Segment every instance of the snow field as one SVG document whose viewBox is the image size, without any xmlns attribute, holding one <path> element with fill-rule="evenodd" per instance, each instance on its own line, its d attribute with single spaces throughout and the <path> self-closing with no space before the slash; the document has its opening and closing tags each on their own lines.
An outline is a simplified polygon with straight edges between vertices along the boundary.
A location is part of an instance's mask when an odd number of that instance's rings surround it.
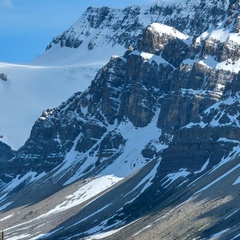
<svg viewBox="0 0 240 240">
<path fill-rule="evenodd" d="M 70 66 L 54 67 L 46 66 L 46 67 L 26 65 L 19 65 L 0 63 L 0 71 L 6 73 L 8 76 L 8 81 L 0 81 L 0 92 L 2 99 L 0 106 L 0 111 L 3 113 L 0 119 L 0 132 L 3 136 L 2 141 L 10 145 L 13 149 L 17 149 L 22 146 L 29 136 L 32 127 L 34 123 L 40 116 L 43 110 L 56 107 L 73 95 L 76 92 L 85 90 L 89 86 L 90 82 L 94 77 L 99 67 L 97 66 Z"/>
<path fill-rule="evenodd" d="M 107 175 L 109 176 L 103 176 L 97 177 L 81 187 L 76 191 L 72 193 L 72 194 L 65 197 L 66 200 L 47 213 L 41 217 L 45 217 L 49 215 L 64 211 L 68 209 L 78 205 L 88 200 L 109 188 L 121 180 L 123 179 L 119 178 L 118 178 L 112 175 Z"/>
</svg>

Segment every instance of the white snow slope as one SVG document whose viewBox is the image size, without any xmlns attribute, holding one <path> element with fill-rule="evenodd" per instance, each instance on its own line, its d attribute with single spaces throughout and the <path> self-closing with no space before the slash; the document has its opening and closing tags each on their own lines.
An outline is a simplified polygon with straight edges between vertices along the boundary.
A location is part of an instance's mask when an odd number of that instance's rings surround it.
<svg viewBox="0 0 240 240">
<path fill-rule="evenodd" d="M 41 114 L 43 110 L 59 106 L 61 102 L 65 101 L 75 93 L 80 91 L 84 91 L 90 84 L 98 70 L 109 61 L 112 52 L 121 51 L 116 49 L 108 52 L 99 52 L 80 49 L 61 48 L 56 45 L 50 52 L 46 52 L 41 58 L 44 62 L 44 66 L 39 63 L 36 64 L 32 63 L 22 65 L 5 63 L 0 63 L 0 73 L 5 73 L 8 77 L 7 81 L 0 80 L 0 92 L 1 96 L 0 109 L 1 114 L 0 123 L 0 134 L 3 135 L 2 141 L 10 145 L 13 149 L 17 149 L 22 146 L 29 136 L 32 127 L 34 123 Z M 59 61 L 54 64 L 51 59 L 53 55 L 58 57 Z M 80 55 L 82 59 L 77 59 Z"/>
<path fill-rule="evenodd" d="M 0 81 L 0 92 L 2 100 L 0 103 L 0 110 L 1 114 L 0 123 L 0 132 L 3 136 L 2 140 L 15 149 L 24 144 L 28 137 L 32 126 L 35 120 L 40 116 L 42 111 L 47 108 L 52 108 L 57 106 L 69 97 L 75 92 L 84 90 L 88 86 L 89 82 L 93 77 L 97 70 L 96 66 L 89 67 L 77 66 L 66 66 L 56 67 L 48 66 L 43 67 L 39 66 L 23 65 L 0 63 L 0 72 L 6 73 L 8 76 L 8 81 Z"/>
</svg>

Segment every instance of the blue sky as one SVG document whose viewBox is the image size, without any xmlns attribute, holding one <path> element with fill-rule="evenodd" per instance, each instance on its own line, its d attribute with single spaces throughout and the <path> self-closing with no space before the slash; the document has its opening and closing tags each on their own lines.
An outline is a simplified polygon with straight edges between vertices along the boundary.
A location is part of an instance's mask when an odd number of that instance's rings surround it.
<svg viewBox="0 0 240 240">
<path fill-rule="evenodd" d="M 28 62 L 35 58 L 39 54 L 43 53 L 46 47 L 54 36 L 58 35 L 71 26 L 71 24 L 77 20 L 89 5 L 96 6 L 123 7 L 133 4 L 148 4 L 154 1 L 152 0 L 93 0 L 89 1 L 85 0 L 0 0 L 0 62 L 10 62 L 17 63 Z"/>
</svg>

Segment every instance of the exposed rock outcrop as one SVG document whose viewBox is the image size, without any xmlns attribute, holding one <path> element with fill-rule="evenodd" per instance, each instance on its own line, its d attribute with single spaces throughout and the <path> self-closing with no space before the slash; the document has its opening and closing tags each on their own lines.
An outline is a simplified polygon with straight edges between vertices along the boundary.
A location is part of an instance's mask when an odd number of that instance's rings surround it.
<svg viewBox="0 0 240 240">
<path fill-rule="evenodd" d="M 14 157 L 15 153 L 16 152 L 12 150 L 11 147 L 4 143 L 0 141 L 0 188 L 1 186 L 2 181 L 4 182 L 8 182 L 13 179 L 12 178 L 10 174 L 9 177 L 6 173 L 5 175 L 6 171 L 5 170 L 9 163 L 8 161 L 12 158 Z"/>
<path fill-rule="evenodd" d="M 55 37 L 47 47 L 48 50 L 55 45 L 59 45 L 63 47 L 79 48 L 84 41 L 90 50 L 105 44 L 109 45 L 121 45 L 127 47 L 131 45 L 136 46 L 138 42 L 141 38 L 142 32 L 145 29 L 146 25 L 155 22 L 163 23 L 189 35 L 193 36 L 197 36 L 208 29 L 210 25 L 216 26 L 218 22 L 223 21 L 228 11 L 233 17 L 233 11 L 239 7 L 237 2 L 228 4 L 223 0 L 212 0 L 207 2 L 205 1 L 198 2 L 188 1 L 184 4 L 179 3 L 171 5 L 158 3 L 148 7 L 143 7 L 135 5 L 127 7 L 123 9 L 111 9 L 107 7 L 98 8 L 90 6 L 78 21 L 72 25 L 69 29 L 60 35 Z M 237 29 L 238 24 L 235 20 L 235 28 Z M 234 23 L 235 16 L 231 19 Z M 227 22 L 232 22 L 229 16 L 230 20 Z"/>
</svg>

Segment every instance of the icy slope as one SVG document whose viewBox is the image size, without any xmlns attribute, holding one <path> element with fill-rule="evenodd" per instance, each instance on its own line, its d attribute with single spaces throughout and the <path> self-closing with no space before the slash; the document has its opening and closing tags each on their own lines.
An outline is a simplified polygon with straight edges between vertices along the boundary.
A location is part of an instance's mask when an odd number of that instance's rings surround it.
<svg viewBox="0 0 240 240">
<path fill-rule="evenodd" d="M 57 67 L 53 66 L 19 65 L 14 64 L 0 63 L 0 71 L 8 75 L 8 80 L 4 81 L 0 80 L 0 92 L 2 100 L 0 104 L 0 111 L 2 115 L 0 119 L 0 132 L 3 136 L 2 140 L 13 148 L 16 149 L 23 145 L 29 136 L 33 124 L 40 115 L 42 111 L 48 108 L 52 108 L 58 105 L 67 98 L 77 91 L 84 91 L 90 83 L 99 68 L 99 65 L 77 65 L 61 66 Z"/>
</svg>

